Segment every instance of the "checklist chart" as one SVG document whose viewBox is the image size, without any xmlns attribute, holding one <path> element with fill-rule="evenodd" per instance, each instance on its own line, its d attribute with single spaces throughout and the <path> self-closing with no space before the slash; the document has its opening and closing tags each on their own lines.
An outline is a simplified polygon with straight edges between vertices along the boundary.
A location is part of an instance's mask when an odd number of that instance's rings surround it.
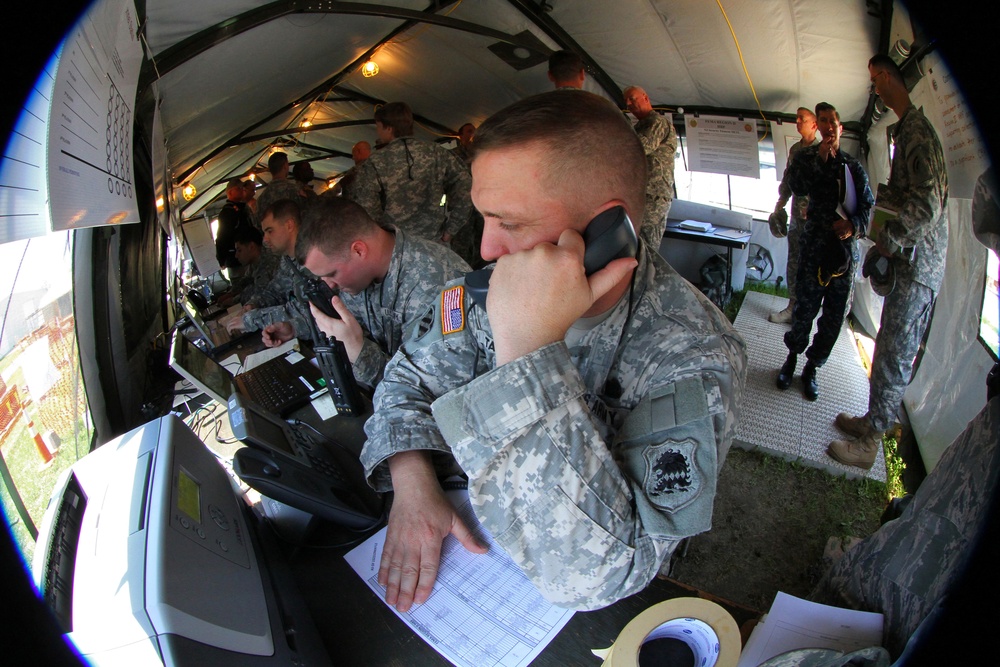
<svg viewBox="0 0 1000 667">
<path fill-rule="evenodd" d="M 51 98 L 51 111 L 47 129 L 47 178 L 53 229 L 69 229 L 139 222 L 133 164 L 135 113 L 138 76 L 143 57 L 138 38 L 138 29 L 134 9 L 127 0 L 107 0 L 93 5 L 68 34 L 60 49 Z"/>
<path fill-rule="evenodd" d="M 393 611 L 427 642 L 452 663 L 461 667 L 518 666 L 528 665 L 572 617 L 573 612 L 553 606 L 543 598 L 517 566 L 478 523 L 465 492 L 463 499 L 453 499 L 466 525 L 475 526 L 474 533 L 480 542 L 489 546 L 488 554 L 469 553 L 451 534 L 443 542 L 440 568 L 433 592 L 427 602 L 404 613 Z M 385 590 L 376 580 L 385 534 L 384 529 L 345 556 L 353 568 L 384 601 Z"/>
</svg>

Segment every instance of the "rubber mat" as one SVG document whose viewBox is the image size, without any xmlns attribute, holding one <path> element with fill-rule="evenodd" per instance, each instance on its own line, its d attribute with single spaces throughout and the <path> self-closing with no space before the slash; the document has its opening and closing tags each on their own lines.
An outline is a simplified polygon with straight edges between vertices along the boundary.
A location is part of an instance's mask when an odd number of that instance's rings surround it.
<svg viewBox="0 0 1000 667">
<path fill-rule="evenodd" d="M 790 325 L 770 323 L 766 317 L 771 313 L 787 306 L 786 298 L 751 291 L 747 293 L 734 324 L 748 344 L 748 372 L 742 410 L 734 445 L 749 450 L 756 450 L 826 470 L 833 474 L 845 474 L 852 477 L 866 476 L 884 482 L 886 478 L 884 451 L 880 450 L 874 465 L 869 471 L 841 464 L 827 455 L 826 448 L 832 440 L 846 438 L 835 426 L 834 420 L 839 411 L 861 416 L 868 410 L 868 378 L 852 331 L 846 323 L 826 364 L 818 370 L 819 399 L 811 402 L 803 396 L 801 374 L 806 358 L 801 354 L 792 386 L 783 391 L 776 387 L 777 374 L 788 353 L 782 337 Z"/>
</svg>

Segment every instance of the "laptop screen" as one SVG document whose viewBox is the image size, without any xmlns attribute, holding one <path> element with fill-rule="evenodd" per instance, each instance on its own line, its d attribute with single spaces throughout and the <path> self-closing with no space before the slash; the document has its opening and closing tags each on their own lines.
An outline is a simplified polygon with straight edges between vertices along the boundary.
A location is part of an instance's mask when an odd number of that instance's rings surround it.
<svg viewBox="0 0 1000 667">
<path fill-rule="evenodd" d="M 215 345 L 209 328 L 197 309 L 189 299 L 185 297 L 181 301 L 186 314 L 200 334 L 210 347 L 214 349 Z"/>
<path fill-rule="evenodd" d="M 201 390 L 220 403 L 225 404 L 235 391 L 232 380 L 233 375 L 225 368 L 202 351 L 187 338 L 181 331 L 175 331 L 171 351 L 169 366 Z"/>
</svg>

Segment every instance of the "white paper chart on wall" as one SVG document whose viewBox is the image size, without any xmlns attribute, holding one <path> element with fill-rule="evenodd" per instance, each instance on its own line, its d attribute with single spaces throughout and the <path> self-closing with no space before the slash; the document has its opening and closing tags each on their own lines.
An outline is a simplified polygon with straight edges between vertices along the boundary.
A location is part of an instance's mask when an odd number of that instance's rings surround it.
<svg viewBox="0 0 1000 667">
<path fill-rule="evenodd" d="M 114 0 L 95 4 L 81 19 L 67 37 L 61 49 L 54 87 L 48 129 L 48 162 L 47 169 L 53 229 L 68 229 L 139 222 L 134 186 L 133 145 L 134 102 L 142 52 L 136 34 L 135 14 L 128 1 Z"/>
</svg>

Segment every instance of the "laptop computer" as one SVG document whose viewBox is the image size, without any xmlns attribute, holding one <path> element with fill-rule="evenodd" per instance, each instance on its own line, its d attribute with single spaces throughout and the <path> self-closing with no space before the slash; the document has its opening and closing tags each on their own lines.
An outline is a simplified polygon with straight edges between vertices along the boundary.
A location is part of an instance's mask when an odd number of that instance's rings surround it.
<svg viewBox="0 0 1000 667">
<path fill-rule="evenodd" d="M 232 335 L 219 320 L 207 321 L 203 318 L 194 303 L 188 298 L 182 298 L 181 303 L 186 315 L 207 345 L 212 355 L 217 356 L 252 337 L 261 335 L 258 331 L 240 332 Z"/>
<path fill-rule="evenodd" d="M 228 309 L 213 300 L 209 300 L 201 293 L 195 289 L 190 289 L 187 293 L 186 297 L 204 320 L 210 320 L 220 316 L 226 314 Z"/>
<path fill-rule="evenodd" d="M 245 372 L 234 374 L 200 349 L 182 331 L 175 331 L 170 352 L 169 365 L 179 374 L 213 399 L 225 405 L 233 393 L 239 393 L 269 411 L 283 416 L 310 402 L 327 391 L 325 380 L 320 369 L 300 353 L 293 350 Z"/>
</svg>

